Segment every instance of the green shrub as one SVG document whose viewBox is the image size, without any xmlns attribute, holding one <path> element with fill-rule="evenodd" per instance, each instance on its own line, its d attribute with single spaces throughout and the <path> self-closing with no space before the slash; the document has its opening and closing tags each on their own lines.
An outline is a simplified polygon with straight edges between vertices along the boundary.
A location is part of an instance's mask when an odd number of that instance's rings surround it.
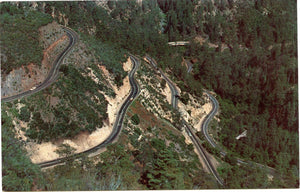
<svg viewBox="0 0 300 192">
<path fill-rule="evenodd" d="M 1 67 L 1 71 L 6 74 L 7 74 L 14 69 L 30 63 L 40 64 L 42 60 L 43 55 L 42 48 L 39 43 L 39 33 L 38 28 L 51 22 L 52 21 L 52 17 L 41 12 L 35 11 L 23 11 L 22 8 L 18 8 L 16 5 L 5 3 L 0 6 L 1 13 L 0 18 L 0 24 L 1 34 L 0 38 L 2 50 L 1 49 L 1 54 L 5 55 L 5 59 L 2 60 Z"/>
<path fill-rule="evenodd" d="M 29 122 L 31 113 L 29 111 L 27 107 L 22 107 L 20 110 L 20 116 L 19 114 L 20 120 L 27 122 Z"/>
<path fill-rule="evenodd" d="M 134 114 L 131 118 L 131 120 L 134 125 L 138 125 L 140 122 L 140 120 L 137 114 Z"/>
<path fill-rule="evenodd" d="M 184 93 L 180 98 L 181 101 L 186 105 L 187 105 L 189 100 L 189 96 L 188 93 Z"/>
</svg>

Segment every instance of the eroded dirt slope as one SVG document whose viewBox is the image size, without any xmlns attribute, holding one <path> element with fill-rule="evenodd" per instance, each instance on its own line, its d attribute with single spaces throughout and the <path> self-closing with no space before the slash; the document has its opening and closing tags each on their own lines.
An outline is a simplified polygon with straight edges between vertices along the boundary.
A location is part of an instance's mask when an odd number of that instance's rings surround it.
<svg viewBox="0 0 300 192">
<path fill-rule="evenodd" d="M 61 139 L 55 142 L 43 142 L 40 144 L 33 142 L 28 142 L 26 148 L 29 153 L 31 159 L 34 163 L 38 163 L 55 159 L 60 156 L 54 151 L 57 150 L 61 144 L 67 144 L 76 149 L 75 153 L 81 152 L 91 148 L 99 144 L 105 140 L 110 134 L 112 130 L 113 124 L 115 121 L 116 115 L 123 102 L 126 98 L 130 91 L 130 86 L 129 81 L 127 76 L 123 81 L 123 85 L 118 89 L 111 78 L 111 76 L 104 66 L 97 65 L 102 70 L 105 77 L 107 78 L 110 85 L 116 93 L 116 97 L 114 98 L 104 94 L 106 100 L 110 101 L 109 102 L 107 110 L 108 115 L 108 119 L 102 127 L 97 127 L 97 129 L 90 134 L 86 131 L 82 132 L 76 136 L 72 139 Z M 133 63 L 129 60 L 123 64 L 124 71 L 130 71 Z M 93 74 L 92 69 L 89 75 L 95 82 L 100 81 Z M 16 124 L 17 128 L 19 126 Z"/>
<path fill-rule="evenodd" d="M 19 68 L 13 70 L 7 75 L 2 75 L 1 88 L 1 96 L 4 97 L 11 96 L 28 90 L 44 81 L 54 61 L 57 56 L 67 45 L 69 41 L 64 31 L 61 26 L 55 22 L 53 22 L 39 29 L 40 35 L 39 39 L 40 45 L 44 48 L 43 55 L 43 59 L 40 66 L 36 63 L 25 63 Z"/>
</svg>

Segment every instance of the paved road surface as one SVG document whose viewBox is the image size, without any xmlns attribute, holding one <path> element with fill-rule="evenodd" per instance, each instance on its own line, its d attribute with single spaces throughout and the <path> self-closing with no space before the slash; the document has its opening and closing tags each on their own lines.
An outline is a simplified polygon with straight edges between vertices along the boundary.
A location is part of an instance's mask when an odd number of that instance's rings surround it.
<svg viewBox="0 0 300 192">
<path fill-rule="evenodd" d="M 220 185 L 224 185 L 223 181 L 218 174 L 218 173 L 214 168 L 211 162 L 205 153 L 203 148 L 196 138 L 195 134 L 193 132 L 188 124 L 184 119 L 183 121 L 183 126 L 186 131 L 194 144 L 194 145 L 201 156 L 204 160 L 205 163 L 209 170 L 215 178 Z M 173 82 L 170 81 L 162 71 L 163 70 L 159 69 L 154 61 L 150 56 L 146 56 L 147 59 L 152 66 L 157 70 L 159 70 L 163 78 L 165 79 L 169 86 L 171 90 L 172 94 L 172 105 L 176 110 L 178 101 L 178 99 L 176 95 L 178 95 L 178 92 L 173 83 Z M 177 100 L 176 101 L 176 102 L 173 101 Z M 213 117 L 212 115 L 211 119 Z"/>
<path fill-rule="evenodd" d="M 118 136 L 121 131 L 122 126 L 125 115 L 127 110 L 129 106 L 139 93 L 139 88 L 134 76 L 135 73 L 140 64 L 137 58 L 133 56 L 129 56 L 133 63 L 133 68 L 129 74 L 129 79 L 131 87 L 131 91 L 129 95 L 121 107 L 118 113 L 112 132 L 107 139 L 98 145 L 92 148 L 82 152 L 66 158 L 59 158 L 54 160 L 38 163 L 42 167 L 47 167 L 62 163 L 67 160 L 76 159 L 82 155 L 89 154 L 96 151 L 101 148 L 105 147 L 108 144 L 112 143 Z M 70 40 L 68 45 L 59 56 L 55 60 L 51 69 L 47 77 L 44 82 L 39 85 L 33 90 L 26 91 L 22 93 L 12 96 L 0 99 L 3 102 L 9 102 L 27 96 L 31 95 L 44 89 L 49 86 L 54 82 L 55 82 L 59 74 L 59 68 L 62 62 L 65 57 L 75 45 L 78 39 L 77 33 L 68 28 L 64 27 L 65 30 Z"/>
<path fill-rule="evenodd" d="M 157 67 L 156 62 L 151 57 L 147 56 L 146 57 L 147 59 L 154 68 L 159 71 L 162 76 L 166 81 L 168 85 L 171 90 L 171 95 L 172 93 L 171 100 L 171 104 L 173 107 L 173 108 L 177 109 L 178 105 L 178 99 L 179 95 L 178 91 L 171 80 L 167 77 L 161 69 Z"/>
<path fill-rule="evenodd" d="M 168 42 L 168 45 L 173 46 L 184 46 L 190 44 L 190 42 L 188 41 L 177 41 L 173 42 Z"/>
<path fill-rule="evenodd" d="M 121 131 L 124 118 L 127 110 L 129 106 L 137 96 L 139 92 L 139 88 L 137 83 L 135 79 L 134 80 L 134 75 L 136 71 L 140 64 L 140 63 L 136 57 L 132 56 L 130 56 L 131 59 L 133 63 L 133 68 L 130 72 L 129 75 L 129 79 L 131 87 L 131 91 L 129 95 L 121 107 L 119 111 L 112 131 L 108 138 L 98 145 L 94 147 L 80 153 L 74 154 L 73 156 L 65 158 L 60 158 L 53 160 L 44 162 L 37 164 L 43 167 L 48 167 L 65 162 L 67 160 L 73 160 L 80 157 L 80 156 L 89 154 L 95 152 L 100 149 L 103 148 L 114 141 L 117 138 Z"/>
<path fill-rule="evenodd" d="M 209 123 L 213 118 L 216 114 L 218 110 L 219 106 L 219 104 L 215 97 L 211 95 L 208 91 L 205 91 L 205 92 L 209 97 L 210 101 L 211 100 L 213 108 L 211 112 L 207 115 L 203 122 L 201 129 L 206 139 L 210 144 L 212 147 L 217 148 L 215 147 L 219 148 L 220 152 L 220 153 L 222 156 L 226 156 L 227 152 L 221 149 L 221 147 L 217 146 L 213 139 L 208 133 L 208 125 Z M 241 164 L 250 165 L 256 165 L 259 167 L 268 169 L 270 174 L 274 174 L 276 170 L 273 168 L 268 166 L 253 162 L 244 160 L 240 158 L 237 158 L 237 162 Z"/>
<path fill-rule="evenodd" d="M 36 86 L 37 87 L 33 90 L 29 90 L 9 97 L 1 98 L 1 102 L 9 102 L 14 100 L 19 99 L 23 97 L 31 95 L 40 91 L 46 88 L 56 81 L 57 78 L 59 73 L 59 68 L 63 60 L 68 53 L 69 53 L 76 43 L 78 39 L 78 37 L 76 33 L 68 28 L 64 27 L 66 33 L 70 40 L 68 45 L 63 51 L 56 59 L 53 63 L 53 65 L 49 72 L 47 77 L 44 81 L 44 82 Z"/>
</svg>

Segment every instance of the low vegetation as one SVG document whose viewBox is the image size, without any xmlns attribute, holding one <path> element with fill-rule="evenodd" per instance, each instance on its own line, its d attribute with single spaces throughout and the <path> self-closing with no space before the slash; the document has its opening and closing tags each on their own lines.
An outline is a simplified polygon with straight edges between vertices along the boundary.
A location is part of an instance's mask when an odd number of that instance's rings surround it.
<svg viewBox="0 0 300 192">
<path fill-rule="evenodd" d="M 98 63 L 105 65 L 110 72 L 114 73 L 115 82 L 119 87 L 126 74 L 119 65 L 126 57 L 127 52 L 142 55 L 149 53 L 179 86 L 184 93 L 202 96 L 202 87 L 216 92 L 220 106 L 219 123 L 215 138 L 221 146 L 231 151 L 218 170 L 224 179 L 227 188 L 288 188 L 299 187 L 299 145 L 297 96 L 298 90 L 296 28 L 296 1 L 265 0 L 261 1 L 200 1 L 189 1 L 171 0 L 169 1 L 144 1 L 141 6 L 134 1 L 110 1 L 103 7 L 97 6 L 95 2 L 45 2 L 38 2 L 36 11 L 30 9 L 27 2 L 17 4 L 9 3 L 1 3 L 1 44 L 4 52 L 2 72 L 7 74 L 14 68 L 31 62 L 38 63 L 41 59 L 42 51 L 37 42 L 37 28 L 52 21 L 51 16 L 53 9 L 58 23 L 66 24 L 58 15 L 63 15 L 69 20 L 68 25 L 79 32 L 80 36 L 88 43 Z M 173 122 L 157 120 L 159 112 L 151 101 L 138 100 L 140 108 L 149 107 L 156 116 L 142 116 L 146 114 L 133 108 L 126 120 L 123 132 L 118 143 L 109 146 L 107 151 L 92 159 L 85 158 L 57 167 L 43 175 L 47 183 L 45 190 L 101 190 L 132 189 L 183 189 L 218 188 L 214 179 L 203 172 L 191 145 L 186 145 L 183 138 L 177 134 L 178 130 L 171 128 L 166 124 L 174 123 L 175 127 L 180 128 L 180 114 L 172 110 L 169 104 L 162 105 L 163 110 L 171 114 Z M 1 124 L 9 128 L 14 127 L 10 122 L 16 117 L 29 124 L 26 134 L 38 142 L 65 137 L 71 137 L 83 130 L 93 131 L 96 127 L 101 126 L 106 117 L 106 102 L 99 89 L 113 95 L 112 91 L 103 84 L 97 84 L 87 76 L 88 71 L 70 66 L 62 67 L 62 76 L 54 85 L 20 102 L 26 105 L 17 110 L 18 101 L 7 104 L 9 111 L 4 117 Z M 3 180 L 5 190 L 30 190 L 34 185 L 34 179 L 41 174 L 26 159 L 19 147 L 15 149 L 13 133 L 2 130 L 2 149 L 7 155 L 3 156 Z M 269 180 L 264 170 L 236 165 L 236 156 L 274 167 L 280 176 Z M 191 40 L 190 47 L 168 47 L 167 42 L 175 40 Z M 181 64 L 182 57 L 193 61 L 193 72 L 188 74 L 185 66 Z M 161 93 L 157 93 L 152 86 L 145 87 L 160 101 L 165 99 Z M 164 81 L 142 79 L 147 83 L 154 83 L 166 86 Z M 88 64 L 100 80 L 101 75 L 96 66 Z M 238 140 L 234 138 L 245 129 L 248 135 Z M 19 45 L 11 44 L 12 39 L 23 40 Z M 181 100 L 188 103 L 187 94 L 183 94 Z M 205 42 L 197 43 L 196 38 L 204 38 Z M 145 71 L 139 77 L 149 75 Z M 152 119 L 160 123 L 150 124 Z M 204 143 L 212 153 L 216 152 Z M 136 113 L 140 121 L 135 117 L 131 118 Z"/>
<path fill-rule="evenodd" d="M 160 63 L 171 69 L 178 81 L 183 81 L 182 85 L 190 87 L 189 93 L 196 92 L 199 88 L 204 87 L 217 93 L 217 98 L 220 103 L 220 121 L 219 125 L 220 129 L 215 137 L 223 147 L 233 152 L 234 156 L 238 156 L 276 168 L 280 173 L 289 179 L 285 180 L 285 186 L 295 187 L 299 185 L 299 173 L 295 170 L 299 170 L 299 139 L 298 126 L 297 73 L 298 69 L 297 65 L 296 8 L 295 0 L 286 2 L 266 0 L 267 1 L 239 1 L 235 2 L 215 1 L 214 5 L 211 1 L 203 2 L 193 14 L 181 16 L 182 11 L 190 9 L 196 1 L 191 2 L 171 1 L 163 3 L 158 3 L 169 19 L 167 25 L 166 32 L 170 40 L 184 39 L 194 35 L 202 38 L 209 37 L 201 44 L 193 39 L 191 45 L 185 48 L 179 48 L 173 55 L 180 55 L 193 60 L 193 74 L 188 74 L 186 68 L 179 63 L 175 64 Z M 246 129 L 247 136 L 238 140 L 234 138 Z M 194 21 L 188 26 L 184 20 Z M 191 19 L 194 15 L 196 20 Z"/>
<path fill-rule="evenodd" d="M 126 117 L 123 131 L 118 142 L 107 147 L 106 151 L 91 159 L 83 158 L 63 166 L 58 166 L 44 174 L 46 178 L 48 190 L 139 190 L 162 189 L 184 189 L 219 188 L 213 177 L 203 171 L 197 156 L 194 152 L 191 144 L 187 145 L 184 138 L 176 128 L 171 127 L 148 111 L 136 100 L 135 103 L 129 108 L 127 117 Z M 136 126 L 131 120 L 136 114 L 140 116 L 140 123 Z"/>
<path fill-rule="evenodd" d="M 224 179 L 224 183 L 225 182 L 228 188 L 235 189 L 241 189 L 258 188 L 262 189 L 271 188 L 281 188 L 284 187 L 277 183 L 279 180 L 274 178 L 273 180 L 268 178 L 267 171 L 267 170 L 254 165 L 250 167 L 251 166 L 245 165 L 231 165 L 227 163 L 223 163 L 223 164 L 219 170 L 218 168 L 218 170 L 220 174 Z M 237 179 L 232 179 L 233 177 Z"/>
<path fill-rule="evenodd" d="M 0 29 L 1 37 L 0 35 L 1 47 L 1 74 L 8 74 L 10 71 L 23 65 L 25 66 L 30 63 L 33 63 L 40 66 L 43 56 L 42 48 L 39 42 L 39 33 L 38 28 L 49 23 L 53 20 L 51 16 L 38 11 L 21 9 L 16 6 L 9 3 L 0 3 L 0 10 L 1 13 L 0 18 Z"/>
<path fill-rule="evenodd" d="M 98 62 L 102 65 L 104 65 L 113 76 L 114 74 L 114 81 L 118 87 L 122 85 L 123 81 L 124 77 L 128 74 L 124 72 L 122 63 L 126 62 L 128 58 L 127 51 L 121 48 L 111 44 L 103 42 L 103 41 L 92 36 L 82 33 L 81 34 L 81 38 L 89 45 L 88 49 L 93 52 L 96 57 L 97 61 Z"/>
<path fill-rule="evenodd" d="M 16 137 L 16 132 L 13 128 L 13 120 L 8 113 L 13 113 L 9 105 L 2 104 L 1 115 L 1 130 L 2 138 L 1 142 L 2 146 L 2 163 L 2 189 L 6 191 L 29 191 L 43 187 L 44 181 L 40 168 L 36 165 L 32 164 L 31 160 L 28 157 L 24 148 L 24 143 L 21 139 Z"/>
<path fill-rule="evenodd" d="M 26 107 L 21 108 L 20 117 L 21 120 L 28 120 L 29 110 L 33 118 L 29 122 L 29 126 L 25 134 L 31 139 L 37 142 L 48 141 L 53 141 L 59 138 L 72 138 L 81 131 L 86 131 L 93 132 L 96 128 L 100 128 L 103 126 L 103 122 L 108 116 L 106 112 L 108 103 L 102 94 L 98 92 L 99 88 L 101 90 L 104 85 L 95 83 L 89 76 L 83 74 L 87 72 L 74 68 L 71 64 L 62 68 L 63 74 L 61 78 L 54 84 L 43 91 L 26 98 L 21 101 Z"/>
</svg>

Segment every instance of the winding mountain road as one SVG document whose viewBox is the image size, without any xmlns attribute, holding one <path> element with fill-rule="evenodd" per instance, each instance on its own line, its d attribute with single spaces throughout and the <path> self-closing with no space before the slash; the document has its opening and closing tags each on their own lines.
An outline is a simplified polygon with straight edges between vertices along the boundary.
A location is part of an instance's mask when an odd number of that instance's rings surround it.
<svg viewBox="0 0 300 192">
<path fill-rule="evenodd" d="M 212 103 L 212 107 L 213 107 L 209 114 L 205 117 L 204 121 L 203 121 L 201 129 L 206 139 L 210 144 L 211 145 L 215 148 L 217 147 L 217 145 L 214 141 L 210 136 L 208 133 L 208 125 L 209 123 L 213 118 L 216 114 L 218 110 L 219 106 L 219 104 L 217 100 L 207 91 L 204 91 L 208 96 Z M 220 150 L 221 155 L 225 156 L 226 154 L 226 152 L 221 150 L 221 152 Z"/>
<path fill-rule="evenodd" d="M 208 125 L 210 121 L 211 121 L 218 111 L 219 105 L 218 101 L 207 91 L 203 91 L 209 96 L 210 101 L 211 100 L 213 108 L 211 112 L 206 116 L 203 123 L 202 124 L 201 129 L 206 139 L 210 144 L 212 147 L 217 148 L 220 150 L 220 153 L 223 157 L 226 156 L 227 152 L 222 149 L 215 143 L 213 139 L 208 133 Z M 243 164 L 250 165 L 250 166 L 255 165 L 262 168 L 268 168 L 269 172 L 269 173 L 273 174 L 277 171 L 274 168 L 254 162 L 248 161 L 244 161 L 246 160 L 239 158 L 235 158 L 237 159 L 237 163 Z M 180 41 L 179 45 L 177 42 L 170 42 L 167 44 L 174 46 L 180 45 L 184 46 L 189 44 L 184 42 L 185 41 Z M 192 67 L 191 63 L 188 63 L 188 73 L 191 72 L 192 68 Z M 169 86 L 173 84 L 171 82 Z M 229 47 L 225 47 L 224 49 L 227 48 Z M 173 98 L 173 94 L 172 92 L 172 96 Z"/>
<path fill-rule="evenodd" d="M 134 75 L 140 64 L 139 60 L 135 56 L 131 55 L 130 58 L 132 60 L 133 66 L 132 70 L 128 73 L 131 89 L 130 93 L 122 105 L 118 113 L 111 133 L 103 142 L 96 146 L 87 150 L 73 155 L 68 157 L 60 158 L 49 161 L 38 163 L 39 166 L 43 168 L 48 167 L 62 163 L 63 163 L 67 160 L 73 160 L 80 157 L 80 156 L 92 153 L 99 149 L 104 147 L 111 143 L 117 138 L 121 131 L 124 118 L 127 110 L 129 106 L 137 96 L 139 92 L 139 87 L 135 79 L 134 80 Z M 71 50 L 74 46 L 78 40 L 77 34 L 72 30 L 64 26 L 66 33 L 70 40 L 68 45 L 56 59 L 53 63 L 53 65 L 48 74 L 47 78 L 33 90 L 26 91 L 16 95 L 4 98 L 1 98 L 1 102 L 9 102 L 27 96 L 31 95 L 40 91 L 46 88 L 52 84 L 58 78 L 59 72 L 59 68 L 62 62 L 65 57 Z"/>
<path fill-rule="evenodd" d="M 203 147 L 198 140 L 196 135 L 193 132 L 191 128 L 185 120 L 183 120 L 183 125 L 185 129 L 185 130 L 188 134 L 194 144 L 200 155 L 204 161 L 209 170 L 215 178 L 220 185 L 224 185 L 224 182 L 212 165 L 211 161 L 210 160 L 206 154 Z"/>
<path fill-rule="evenodd" d="M 78 153 L 68 157 L 60 158 L 54 160 L 38 163 L 41 168 L 48 167 L 66 162 L 68 160 L 73 160 L 85 155 L 95 152 L 113 142 L 117 138 L 121 131 L 124 118 L 127 110 L 130 105 L 137 96 L 139 92 L 139 87 L 134 77 L 134 75 L 140 64 L 139 60 L 135 56 L 131 55 L 130 58 L 133 64 L 133 67 L 129 74 L 129 78 L 131 89 L 130 93 L 122 105 L 119 111 L 111 133 L 108 138 L 98 145 L 85 151 Z M 48 74 L 47 78 L 33 90 L 29 90 L 13 96 L 1 98 L 1 102 L 9 102 L 27 96 L 31 95 L 40 91 L 46 88 L 52 84 L 58 78 L 59 72 L 59 68 L 63 60 L 66 56 L 72 49 L 78 40 L 78 36 L 75 32 L 68 28 L 64 27 L 66 33 L 70 40 L 68 45 L 63 51 L 56 59 L 53 63 L 53 65 Z M 201 144 L 200 144 L 188 123 L 183 119 L 183 126 L 185 130 L 188 134 L 205 163 L 209 170 L 215 178 L 220 185 L 224 185 L 223 180 L 219 176 L 217 171 L 213 167 L 211 162 L 205 153 L 203 148 Z M 217 145 L 212 138 L 208 135 L 208 124 L 213 118 L 217 112 L 219 105 L 216 99 L 209 93 L 205 91 L 209 97 L 213 104 L 213 108 L 211 112 L 207 115 L 202 125 L 202 130 L 206 139 L 213 147 L 217 147 Z M 155 69 L 159 71 L 162 76 L 166 81 L 171 91 L 172 95 L 171 99 L 171 103 L 174 109 L 177 109 L 178 105 L 178 99 L 179 95 L 178 91 L 171 80 L 164 74 L 162 70 L 158 68 L 156 63 L 151 57 L 147 56 L 146 57 L 149 62 Z M 174 43 L 173 42 L 169 45 L 186 45 L 186 42 Z M 247 164 L 244 160 L 238 159 L 238 162 Z M 227 152 L 221 151 L 221 155 L 225 156 Z M 189 67 L 188 72 L 191 72 L 191 67 Z"/>
<path fill-rule="evenodd" d="M 59 68 L 63 60 L 66 56 L 71 50 L 74 46 L 78 40 L 78 37 L 76 33 L 70 29 L 66 27 L 64 27 L 66 33 L 70 40 L 68 45 L 56 59 L 53 63 L 53 65 L 48 74 L 48 75 L 45 80 L 41 84 L 37 85 L 35 89 L 34 90 L 30 90 L 14 95 L 9 97 L 1 98 L 1 102 L 8 102 L 28 96 L 38 92 L 46 88 L 56 81 L 57 78 L 59 73 Z"/>
<path fill-rule="evenodd" d="M 183 126 L 194 144 L 194 145 L 202 158 L 204 161 L 209 170 L 215 178 L 219 184 L 223 186 L 224 184 L 223 180 L 222 180 L 218 174 L 218 173 L 212 165 L 212 164 L 208 157 L 205 153 L 203 148 L 199 141 L 195 138 L 198 138 L 196 137 L 188 123 L 184 120 L 183 121 Z M 146 56 L 146 58 L 151 65 L 156 69 L 159 70 L 159 71 L 162 76 L 166 81 L 171 90 L 172 96 L 172 104 L 173 108 L 177 109 L 178 99 L 178 92 L 176 88 L 172 82 L 168 79 L 161 69 L 158 68 L 155 62 L 150 56 Z M 208 122 L 207 120 L 207 125 L 210 120 L 214 116 L 216 112 L 210 116 Z"/>
<path fill-rule="evenodd" d="M 134 56 L 130 56 L 130 60 L 131 59 L 133 64 L 133 68 L 130 72 L 128 76 L 129 76 L 130 86 L 131 84 L 131 89 L 130 93 L 122 105 L 119 111 L 111 133 L 103 142 L 96 146 L 85 151 L 78 153 L 75 154 L 69 157 L 60 158 L 53 160 L 40 163 L 38 165 L 43 168 L 48 167 L 59 164 L 71 159 L 73 160 L 79 158 L 80 156 L 89 154 L 95 152 L 100 149 L 103 148 L 114 141 L 117 138 L 121 131 L 123 123 L 124 118 L 127 110 L 130 105 L 137 96 L 139 92 L 139 87 L 134 77 L 134 75 L 140 64 L 139 60 L 135 57 Z"/>
<path fill-rule="evenodd" d="M 146 57 L 149 62 L 155 69 L 159 71 L 162 76 L 166 81 L 168 85 L 171 90 L 171 95 L 172 93 L 171 100 L 171 104 L 173 107 L 173 108 L 177 109 L 178 105 L 178 98 L 179 94 L 178 91 L 171 80 L 166 76 L 160 68 L 158 68 L 156 62 L 151 57 L 147 55 Z"/>
<path fill-rule="evenodd" d="M 210 101 L 211 100 L 213 108 L 211 112 L 207 115 L 202 124 L 202 125 L 201 129 L 206 139 L 210 144 L 212 147 L 217 148 L 220 150 L 220 153 L 224 158 L 227 154 L 227 152 L 222 149 L 215 143 L 213 139 L 208 133 L 208 125 L 209 123 L 213 118 L 216 114 L 218 110 L 219 106 L 219 104 L 215 97 L 211 95 L 208 91 L 204 91 L 209 97 Z M 237 163 L 246 165 L 251 166 L 256 166 L 261 168 L 265 168 L 267 169 L 269 174 L 274 175 L 275 175 L 277 171 L 273 168 L 265 165 L 247 160 L 242 159 L 240 158 L 236 158 L 237 162 Z"/>
<path fill-rule="evenodd" d="M 193 65 L 190 61 L 186 60 L 187 66 L 188 66 L 187 73 L 190 73 L 192 71 L 193 67 Z"/>
<path fill-rule="evenodd" d="M 207 141 L 209 142 L 212 147 L 217 148 L 220 150 L 220 154 L 223 156 L 226 156 L 227 152 L 223 150 L 214 142 L 213 138 L 209 135 L 208 130 L 208 125 L 209 123 L 213 118 L 216 114 L 218 110 L 219 106 L 219 104 L 215 97 L 211 95 L 208 91 L 204 91 L 208 96 L 212 103 L 213 108 L 209 114 L 206 117 L 203 122 L 201 129 Z M 244 160 L 240 158 L 237 158 L 237 163 L 248 165 L 256 165 L 259 167 L 264 168 L 268 168 L 270 174 L 274 174 L 274 173 L 276 170 L 274 168 L 254 162 Z"/>
</svg>

